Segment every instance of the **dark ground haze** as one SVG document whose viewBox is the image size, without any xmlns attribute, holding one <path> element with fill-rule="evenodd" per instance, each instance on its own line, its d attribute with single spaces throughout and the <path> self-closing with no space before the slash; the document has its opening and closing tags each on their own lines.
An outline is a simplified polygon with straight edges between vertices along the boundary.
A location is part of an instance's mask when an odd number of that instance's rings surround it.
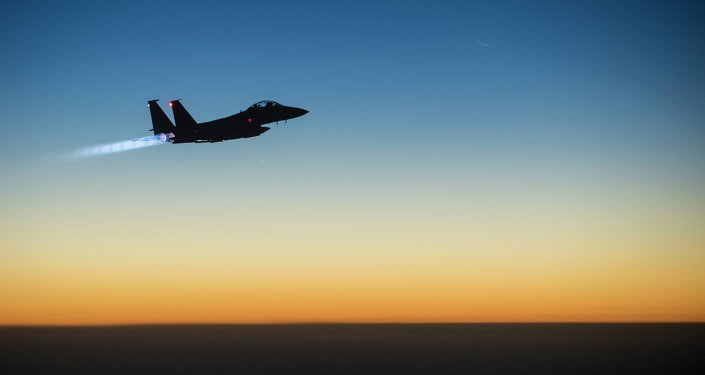
<svg viewBox="0 0 705 375">
<path fill-rule="evenodd" d="M 283 325 L 159 325 L 91 327 L 0 327 L 0 374 L 212 374 L 216 373 L 335 374 L 444 373 L 487 374 L 565 373 L 600 374 L 646 373 L 705 374 L 705 323 L 688 324 L 305 324 Z"/>
</svg>

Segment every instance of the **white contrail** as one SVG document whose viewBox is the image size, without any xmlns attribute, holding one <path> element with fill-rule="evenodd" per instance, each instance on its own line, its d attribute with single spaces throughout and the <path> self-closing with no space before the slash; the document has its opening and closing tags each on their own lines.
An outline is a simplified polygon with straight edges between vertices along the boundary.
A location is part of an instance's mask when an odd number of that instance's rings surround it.
<svg viewBox="0 0 705 375">
<path fill-rule="evenodd" d="M 71 156 L 76 159 L 92 157 L 131 150 L 167 143 L 174 137 L 173 133 L 161 134 L 123 141 L 86 148 L 78 151 Z"/>
<path fill-rule="evenodd" d="M 475 41 L 478 42 L 476 43 L 483 47 L 491 47 L 491 44 L 487 43 L 484 42 L 479 39 L 479 37 L 475 37 Z"/>
</svg>

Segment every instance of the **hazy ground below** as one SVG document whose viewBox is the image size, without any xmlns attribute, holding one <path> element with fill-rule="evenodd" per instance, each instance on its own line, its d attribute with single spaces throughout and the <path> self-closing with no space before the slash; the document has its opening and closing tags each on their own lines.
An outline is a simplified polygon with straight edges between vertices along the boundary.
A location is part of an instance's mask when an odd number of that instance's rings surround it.
<svg viewBox="0 0 705 375">
<path fill-rule="evenodd" d="M 698 374 L 705 373 L 705 323 L 689 324 L 305 324 L 283 325 L 165 325 L 78 327 L 0 327 L 0 374 L 50 373 L 55 374 L 138 374 L 142 373 L 193 374 L 235 373 L 318 374 L 422 373 L 437 374 L 451 373 L 476 374 L 576 373 L 593 374 L 653 373 Z"/>
</svg>

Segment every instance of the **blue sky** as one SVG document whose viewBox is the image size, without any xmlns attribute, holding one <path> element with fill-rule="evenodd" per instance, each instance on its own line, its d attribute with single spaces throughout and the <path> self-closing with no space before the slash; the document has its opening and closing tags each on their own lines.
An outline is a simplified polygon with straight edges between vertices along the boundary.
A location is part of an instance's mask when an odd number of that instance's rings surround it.
<svg viewBox="0 0 705 375">
<path fill-rule="evenodd" d="M 485 220 L 514 229 L 514 221 L 545 228 L 586 221 L 585 232 L 613 233 L 624 224 L 632 234 L 659 227 L 672 238 L 692 238 L 691 246 L 702 251 L 703 241 L 695 229 L 703 221 L 705 177 L 705 34 L 702 29 L 703 6 L 696 2 L 565 1 L 403 1 L 133 2 L 26 2 L 0 4 L 0 71 L 0 167 L 6 259 L 31 268 L 33 256 L 42 257 L 51 250 L 25 241 L 31 236 L 71 227 L 65 247 L 88 248 L 96 244 L 80 240 L 101 233 L 123 238 L 176 235 L 184 222 L 199 221 L 203 236 L 229 238 L 231 230 L 219 229 L 224 219 L 239 223 L 241 231 L 257 231 L 261 225 L 283 226 L 298 218 L 314 227 L 339 223 L 331 232 L 342 239 L 357 235 L 388 236 L 368 227 L 369 219 L 402 236 L 428 220 L 429 234 L 463 241 L 461 232 L 449 235 L 442 229 Z M 165 145 L 76 161 L 66 157 L 84 147 L 146 136 L 151 125 L 146 101 L 159 98 L 168 115 L 167 101 L 179 98 L 198 122 L 227 116 L 265 98 L 311 111 L 254 139 L 209 144 Z M 704 265 L 705 259 L 686 250 L 675 250 L 678 265 Z M 199 233 L 191 233 L 189 243 L 198 243 Z"/>
<path fill-rule="evenodd" d="M 152 158 L 167 155 L 170 164 L 194 163 L 199 160 L 227 159 L 227 164 L 252 157 L 256 169 L 261 161 L 279 156 L 291 163 L 280 168 L 326 165 L 333 169 L 384 176 L 390 170 L 439 169 L 498 163 L 515 169 L 524 164 L 549 165 L 620 164 L 626 169 L 641 168 L 643 174 L 664 173 L 683 165 L 699 172 L 703 161 L 704 38 L 699 26 L 700 8 L 688 3 L 591 2 L 584 4 L 505 2 L 273 2 L 262 3 L 208 2 L 202 4 L 81 2 L 48 4 L 31 2 L 4 5 L 2 43 L 6 46 L 2 65 L 4 149 L 6 173 L 18 167 L 16 160 L 53 159 L 81 147 L 144 136 L 151 127 L 145 100 L 181 98 L 197 120 L 205 121 L 234 113 L 263 98 L 310 109 L 306 118 L 275 129 L 259 139 L 208 146 L 186 145 L 180 150 L 141 150 L 86 163 L 118 163 L 121 168 L 137 168 Z"/>
<path fill-rule="evenodd" d="M 310 120 L 325 126 L 312 132 L 325 136 L 340 135 L 347 143 L 358 137 L 384 139 L 399 137 L 415 142 L 501 132 L 505 136 L 550 138 L 554 132 L 589 139 L 601 133 L 614 137 L 654 139 L 679 133 L 687 140 L 703 137 L 697 126 L 702 117 L 703 37 L 698 26 L 699 9 L 685 5 L 611 4 L 567 5 L 560 2 L 541 2 L 529 5 L 522 2 L 420 2 L 408 3 L 324 2 L 211 3 L 199 4 L 79 2 L 48 5 L 32 2 L 3 6 L 3 37 L 5 48 L 3 87 L 7 93 L 1 103 L 9 133 L 20 141 L 36 131 L 48 136 L 50 145 L 38 142 L 42 149 L 68 143 L 143 135 L 146 107 L 138 109 L 136 104 L 152 98 L 181 99 L 198 119 L 206 120 L 230 114 L 260 99 L 269 98 L 311 109 Z M 483 48 L 476 40 L 492 45 Z"/>
</svg>

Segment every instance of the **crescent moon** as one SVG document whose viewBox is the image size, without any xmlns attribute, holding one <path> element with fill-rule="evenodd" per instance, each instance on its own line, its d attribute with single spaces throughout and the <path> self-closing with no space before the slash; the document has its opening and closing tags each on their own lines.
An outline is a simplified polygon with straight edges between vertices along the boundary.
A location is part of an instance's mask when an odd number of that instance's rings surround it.
<svg viewBox="0 0 705 375">
<path fill-rule="evenodd" d="M 476 43 L 483 47 L 491 47 L 491 44 L 487 43 L 484 42 L 479 39 L 479 37 L 475 37 L 475 41 L 478 42 Z"/>
</svg>

